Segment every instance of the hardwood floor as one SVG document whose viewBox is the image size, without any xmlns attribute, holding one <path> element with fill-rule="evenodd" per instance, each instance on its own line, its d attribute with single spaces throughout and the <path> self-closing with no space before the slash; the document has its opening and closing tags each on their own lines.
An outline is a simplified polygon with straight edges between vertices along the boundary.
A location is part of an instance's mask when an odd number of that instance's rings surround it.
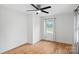
<svg viewBox="0 0 79 59">
<path fill-rule="evenodd" d="M 54 42 L 43 40 L 41 41 L 40 41 L 37 43 L 33 45 L 29 44 L 25 44 L 21 46 L 14 49 L 8 51 L 2 54 L 67 54 L 71 53 L 72 49 L 71 51 L 72 45 L 68 44 L 61 43 L 57 42 Z"/>
</svg>

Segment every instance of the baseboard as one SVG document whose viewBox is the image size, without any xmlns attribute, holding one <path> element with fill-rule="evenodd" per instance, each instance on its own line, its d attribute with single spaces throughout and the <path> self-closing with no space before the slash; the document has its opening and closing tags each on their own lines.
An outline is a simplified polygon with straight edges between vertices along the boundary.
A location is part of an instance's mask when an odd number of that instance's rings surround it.
<svg viewBox="0 0 79 59">
<path fill-rule="evenodd" d="M 72 45 L 73 44 L 63 42 L 55 41 L 56 40 L 51 40 L 41 39 L 41 41 L 45 41 L 54 42 L 60 43 L 68 45 Z"/>
</svg>

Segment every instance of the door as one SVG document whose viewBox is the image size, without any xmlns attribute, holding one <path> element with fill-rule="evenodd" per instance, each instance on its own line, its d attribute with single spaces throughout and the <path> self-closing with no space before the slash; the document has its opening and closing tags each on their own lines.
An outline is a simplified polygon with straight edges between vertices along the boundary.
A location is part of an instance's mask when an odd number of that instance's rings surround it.
<svg viewBox="0 0 79 59">
<path fill-rule="evenodd" d="M 76 12 L 75 10 L 75 14 L 74 25 L 74 46 L 75 50 L 74 53 L 79 53 L 79 10 L 77 10 Z"/>
</svg>

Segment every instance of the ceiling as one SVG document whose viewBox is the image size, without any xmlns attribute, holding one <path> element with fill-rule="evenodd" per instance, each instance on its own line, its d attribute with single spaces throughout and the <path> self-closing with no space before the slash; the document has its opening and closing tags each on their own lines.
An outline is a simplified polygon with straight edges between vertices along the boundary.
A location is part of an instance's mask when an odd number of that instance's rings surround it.
<svg viewBox="0 0 79 59">
<path fill-rule="evenodd" d="M 54 14 L 67 13 L 72 13 L 75 7 L 75 5 L 71 4 L 41 4 L 41 7 L 47 6 L 51 6 L 52 8 L 46 10 L 50 13 L 48 14 L 42 13 L 39 15 L 49 15 L 53 14 L 54 16 Z M 32 12 L 27 12 L 27 10 L 31 10 L 35 9 L 35 8 L 28 4 L 3 4 L 3 6 L 17 11 L 25 13 L 36 13 L 34 12 L 30 11 Z"/>
</svg>

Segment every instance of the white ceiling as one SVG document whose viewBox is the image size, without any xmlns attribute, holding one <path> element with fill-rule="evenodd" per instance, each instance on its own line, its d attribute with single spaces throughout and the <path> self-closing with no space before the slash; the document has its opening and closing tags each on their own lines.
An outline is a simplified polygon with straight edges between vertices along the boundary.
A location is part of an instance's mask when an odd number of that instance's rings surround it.
<svg viewBox="0 0 79 59">
<path fill-rule="evenodd" d="M 42 4 L 41 7 L 47 6 L 51 6 L 52 8 L 46 10 L 49 12 L 49 15 L 53 14 L 54 16 L 54 14 L 67 13 L 72 13 L 75 7 L 74 6 L 76 5 L 70 4 Z M 26 13 L 36 13 L 34 12 L 27 12 L 27 10 L 31 10 L 35 9 L 35 8 L 28 4 L 3 4 L 3 6 L 4 6 L 11 9 L 21 12 Z M 46 15 L 48 14 L 42 13 L 39 15 Z"/>
</svg>

